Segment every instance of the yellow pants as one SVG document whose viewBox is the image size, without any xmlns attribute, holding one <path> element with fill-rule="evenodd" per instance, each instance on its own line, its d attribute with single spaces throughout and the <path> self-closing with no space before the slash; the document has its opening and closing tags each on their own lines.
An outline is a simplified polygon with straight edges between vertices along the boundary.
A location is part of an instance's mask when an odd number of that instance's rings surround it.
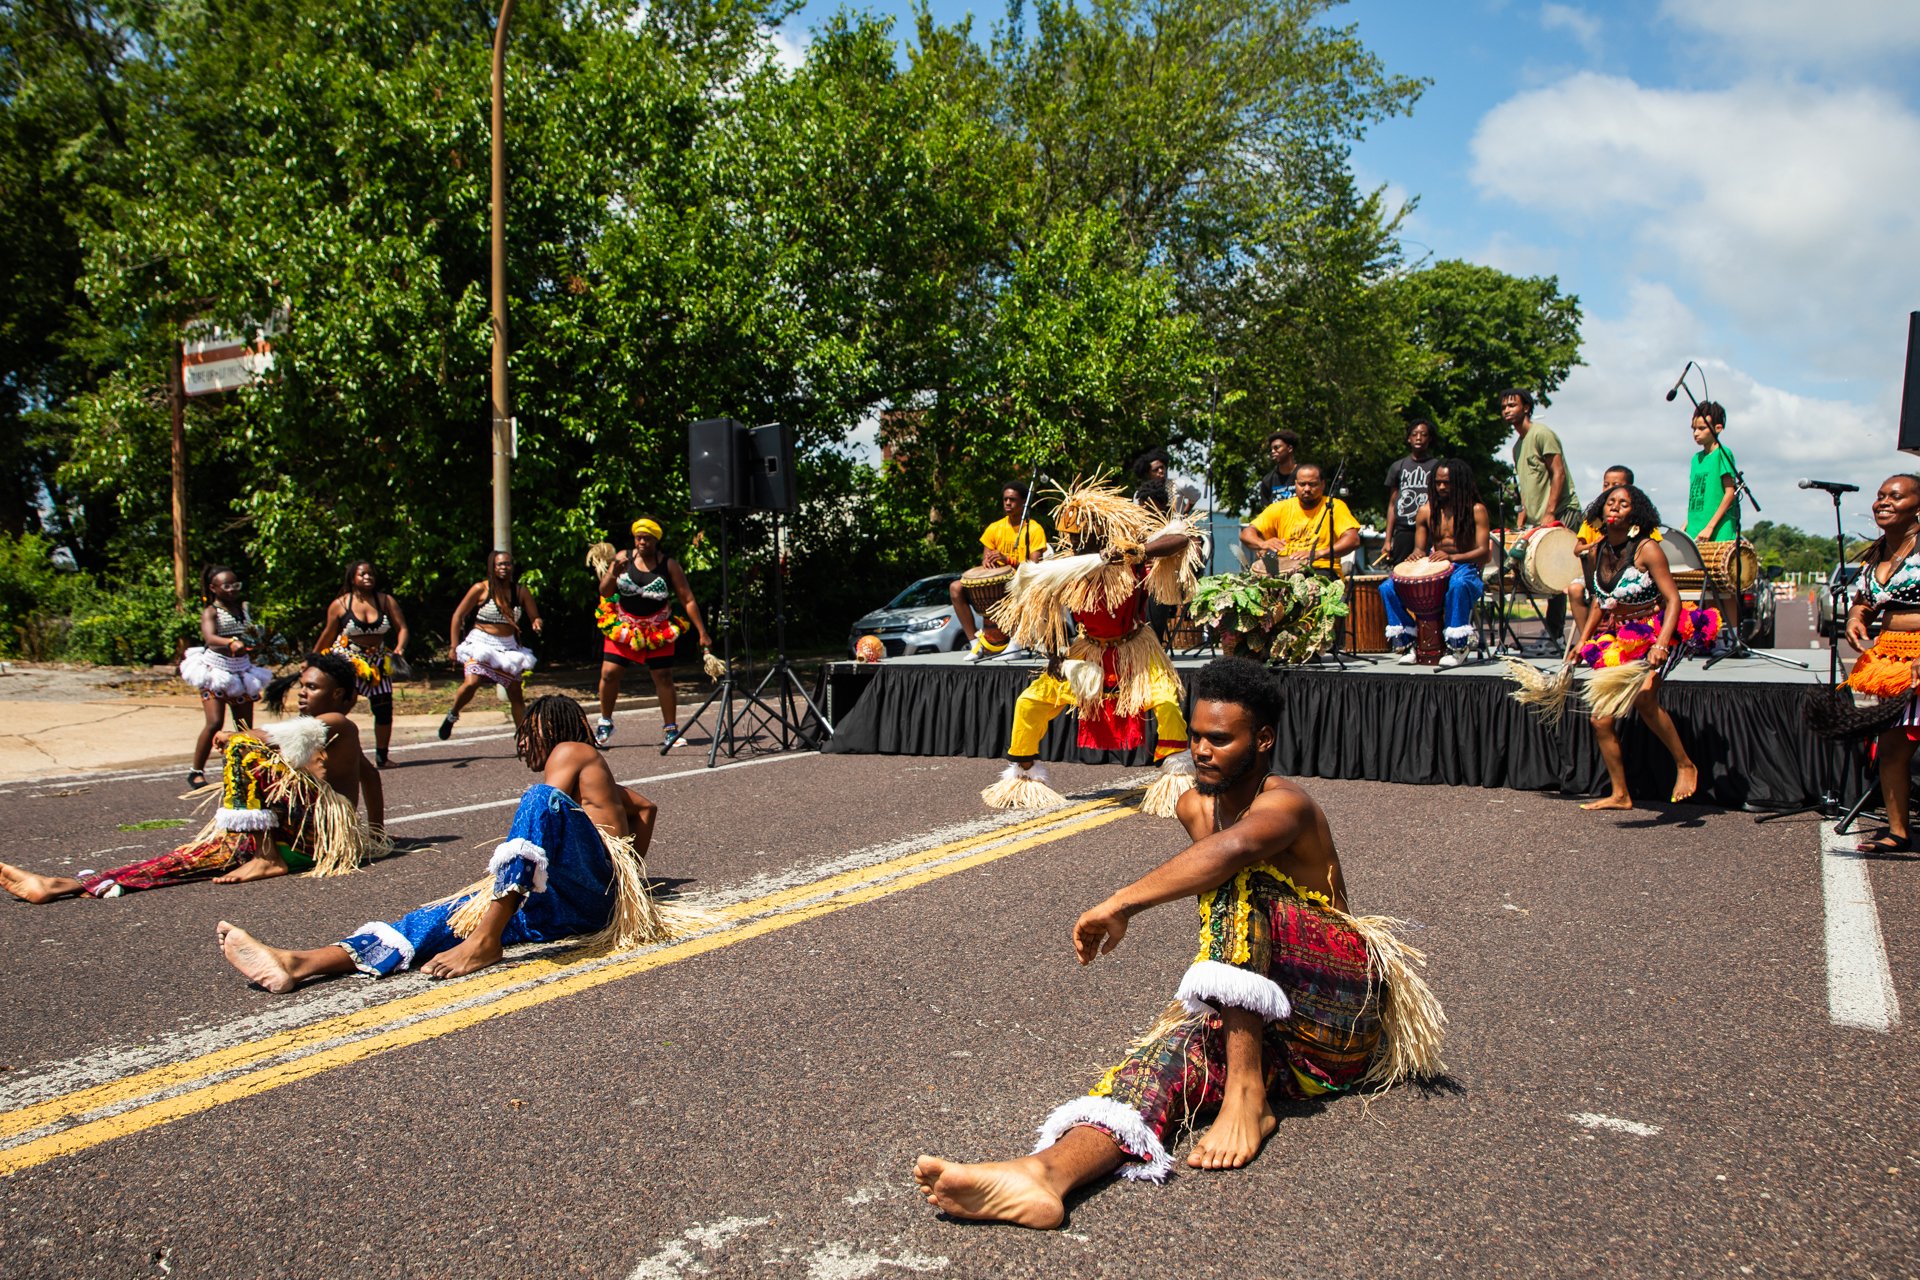
<svg viewBox="0 0 1920 1280">
<path fill-rule="evenodd" d="M 1041 742 L 1049 725 L 1057 716 L 1076 705 L 1071 689 L 1064 679 L 1041 672 L 1017 698 L 1007 757 L 1019 763 L 1037 758 Z M 1153 759 L 1157 762 L 1188 747 L 1188 727 L 1177 700 L 1169 699 L 1155 704 L 1151 709 L 1158 728 Z"/>
</svg>

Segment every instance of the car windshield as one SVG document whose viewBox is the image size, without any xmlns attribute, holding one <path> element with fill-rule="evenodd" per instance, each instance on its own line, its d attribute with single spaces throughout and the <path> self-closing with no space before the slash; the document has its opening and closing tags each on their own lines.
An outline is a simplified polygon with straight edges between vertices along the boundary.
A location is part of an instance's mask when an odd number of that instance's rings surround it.
<svg viewBox="0 0 1920 1280">
<path fill-rule="evenodd" d="M 891 609 L 902 609 L 943 605 L 949 602 L 949 588 L 952 578 L 936 576 L 919 580 L 911 584 L 884 607 Z"/>
<path fill-rule="evenodd" d="M 1836 571 L 1841 583 L 1851 583 L 1858 575 L 1861 569 L 1860 565 L 1856 563 L 1843 566 Z"/>
</svg>

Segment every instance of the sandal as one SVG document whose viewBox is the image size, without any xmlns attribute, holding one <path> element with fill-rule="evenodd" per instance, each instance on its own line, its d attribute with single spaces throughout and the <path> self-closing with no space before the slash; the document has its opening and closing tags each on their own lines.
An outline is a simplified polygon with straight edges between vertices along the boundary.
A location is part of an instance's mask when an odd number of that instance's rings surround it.
<svg viewBox="0 0 1920 1280">
<path fill-rule="evenodd" d="M 1912 852 L 1910 837 L 1895 836 L 1890 829 L 1883 829 L 1879 834 L 1855 845 L 1854 849 L 1855 853 L 1870 854 L 1907 853 Z"/>
<path fill-rule="evenodd" d="M 207 786 L 205 771 L 201 769 L 192 769 L 187 776 L 187 784 L 190 790 L 195 790 Z"/>
</svg>

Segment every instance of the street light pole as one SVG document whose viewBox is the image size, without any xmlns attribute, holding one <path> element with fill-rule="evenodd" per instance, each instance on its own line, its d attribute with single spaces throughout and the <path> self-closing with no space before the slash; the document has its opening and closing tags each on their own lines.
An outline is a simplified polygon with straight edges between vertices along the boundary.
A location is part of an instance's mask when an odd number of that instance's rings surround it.
<svg viewBox="0 0 1920 1280">
<path fill-rule="evenodd" d="M 490 218 L 492 351 L 491 360 L 491 396 L 493 535 L 492 550 L 512 551 L 511 498 L 512 422 L 509 405 L 507 326 L 506 254 L 504 236 L 506 200 L 506 173 L 504 139 L 504 65 L 510 17 L 515 0 L 502 0 L 493 41 L 491 97 L 491 214 Z"/>
</svg>

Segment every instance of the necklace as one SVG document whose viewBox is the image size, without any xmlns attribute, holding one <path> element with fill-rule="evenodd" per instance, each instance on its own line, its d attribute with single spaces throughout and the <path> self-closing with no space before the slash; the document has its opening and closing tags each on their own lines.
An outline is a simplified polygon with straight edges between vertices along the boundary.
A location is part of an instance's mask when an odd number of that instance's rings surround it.
<svg viewBox="0 0 1920 1280">
<path fill-rule="evenodd" d="M 1253 798 L 1257 798 L 1258 790 L 1254 797 L 1250 798 L 1231 822 L 1223 824 L 1221 818 L 1220 797 L 1216 796 L 1214 800 L 1213 811 L 1215 832 L 1220 833 L 1234 825 L 1243 818 L 1253 802 Z"/>
</svg>

